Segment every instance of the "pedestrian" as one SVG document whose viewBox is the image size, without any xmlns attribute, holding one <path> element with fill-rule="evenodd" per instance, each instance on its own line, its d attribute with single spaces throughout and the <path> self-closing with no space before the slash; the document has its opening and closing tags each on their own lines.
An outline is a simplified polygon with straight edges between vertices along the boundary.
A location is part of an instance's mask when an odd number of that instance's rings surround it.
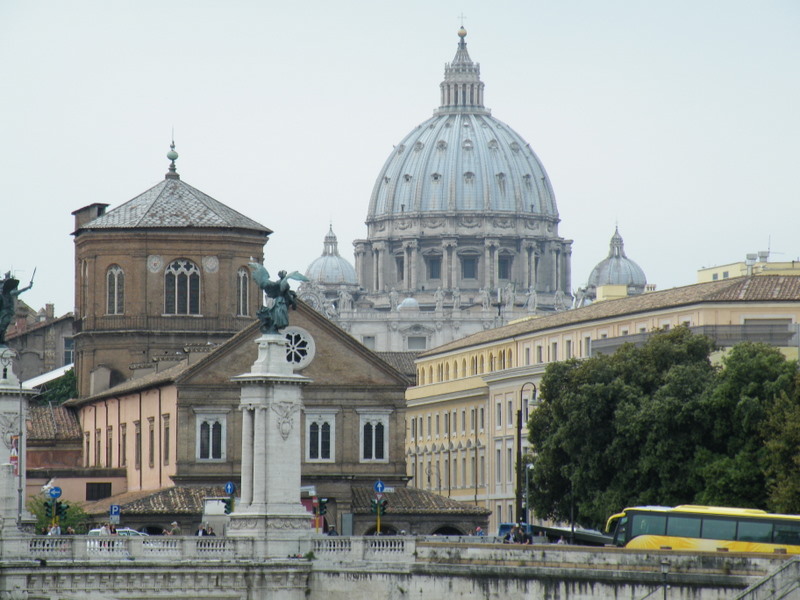
<svg viewBox="0 0 800 600">
<path fill-rule="evenodd" d="M 50 528 L 47 534 L 49 536 L 57 536 L 61 535 L 61 530 L 60 525 L 57 524 L 53 524 Z"/>
<path fill-rule="evenodd" d="M 475 535 L 478 536 L 485 536 L 485 533 L 480 526 L 477 526 L 475 530 Z"/>
<path fill-rule="evenodd" d="M 204 535 L 211 536 L 216 536 L 216 535 L 212 527 L 209 524 L 206 529 L 206 534 Z"/>
<path fill-rule="evenodd" d="M 166 531 L 167 535 L 179 536 L 182 534 L 181 529 L 177 521 L 173 521 L 171 524 L 171 528 L 170 529 Z"/>
<path fill-rule="evenodd" d="M 195 534 L 197 536 L 207 536 L 208 534 L 206 527 L 201 523 L 198 527 L 198 528 Z"/>
<path fill-rule="evenodd" d="M 110 528 L 108 524 L 107 523 L 103 523 L 100 529 L 99 535 L 103 536 L 106 535 L 110 535 Z"/>
</svg>

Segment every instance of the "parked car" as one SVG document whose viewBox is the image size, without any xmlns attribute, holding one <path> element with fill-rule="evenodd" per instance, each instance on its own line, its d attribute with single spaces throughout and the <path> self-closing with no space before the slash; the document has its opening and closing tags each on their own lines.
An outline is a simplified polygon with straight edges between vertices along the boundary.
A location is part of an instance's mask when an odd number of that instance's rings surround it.
<svg viewBox="0 0 800 600">
<path fill-rule="evenodd" d="M 142 532 L 136 530 L 131 528 L 118 528 L 116 531 L 116 535 L 123 536 L 148 536 L 149 534 Z M 100 535 L 101 529 L 99 528 L 89 530 L 88 535 L 95 536 Z"/>
</svg>

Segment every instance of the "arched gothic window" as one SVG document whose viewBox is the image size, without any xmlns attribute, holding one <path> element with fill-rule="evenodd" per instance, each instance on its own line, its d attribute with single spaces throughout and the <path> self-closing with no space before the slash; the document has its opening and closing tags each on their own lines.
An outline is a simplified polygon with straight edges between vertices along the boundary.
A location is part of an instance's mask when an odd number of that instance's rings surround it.
<svg viewBox="0 0 800 600">
<path fill-rule="evenodd" d="M 184 259 L 172 261 L 165 273 L 165 314 L 200 314 L 200 270 L 192 261 Z"/>
<path fill-rule="evenodd" d="M 124 314 L 124 272 L 119 265 L 113 265 L 107 269 L 107 314 L 112 315 Z"/>
<path fill-rule="evenodd" d="M 240 268 L 237 273 L 237 285 L 236 289 L 237 299 L 237 316 L 249 316 L 249 294 L 250 284 L 249 286 L 250 276 L 247 268 Z"/>
</svg>

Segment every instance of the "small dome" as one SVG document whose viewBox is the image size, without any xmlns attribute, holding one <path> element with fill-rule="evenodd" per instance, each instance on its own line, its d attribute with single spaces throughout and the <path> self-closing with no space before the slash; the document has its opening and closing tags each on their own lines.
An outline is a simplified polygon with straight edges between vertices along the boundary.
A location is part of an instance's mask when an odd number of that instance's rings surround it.
<svg viewBox="0 0 800 600">
<path fill-rule="evenodd" d="M 420 308 L 417 300 L 411 297 L 406 297 L 398 306 L 398 311 L 419 311 Z"/>
<path fill-rule="evenodd" d="M 320 284 L 336 284 L 357 285 L 357 279 L 354 267 L 345 259 L 339 255 L 337 238 L 331 227 L 324 240 L 324 247 L 322 255 L 313 261 L 307 269 L 305 274 L 312 282 Z"/>
<path fill-rule="evenodd" d="M 608 285 L 628 285 L 629 294 L 642 294 L 647 282 L 645 274 L 639 265 L 627 257 L 625 253 L 623 240 L 617 228 L 611 239 L 609 253 L 606 259 L 597 264 L 589 276 L 588 287 L 593 288 Z"/>
</svg>

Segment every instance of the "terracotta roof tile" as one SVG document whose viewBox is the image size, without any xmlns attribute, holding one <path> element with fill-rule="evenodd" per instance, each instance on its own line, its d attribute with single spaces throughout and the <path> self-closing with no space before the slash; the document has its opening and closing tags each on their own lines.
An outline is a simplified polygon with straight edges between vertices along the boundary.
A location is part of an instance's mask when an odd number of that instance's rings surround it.
<svg viewBox="0 0 800 600">
<path fill-rule="evenodd" d="M 443 514 L 486 515 L 491 514 L 491 510 L 451 499 L 428 491 L 405 487 L 396 487 L 395 491 L 384 494 L 389 503 L 387 511 L 397 514 Z M 352 487 L 352 509 L 354 513 L 363 514 L 371 512 L 371 500 L 375 498 L 375 493 L 371 487 Z"/>
<path fill-rule="evenodd" d="M 76 414 L 70 409 L 64 406 L 38 405 L 31 405 L 29 409 L 29 416 L 27 436 L 29 440 L 80 440 L 82 436 L 81 428 Z"/>
<path fill-rule="evenodd" d="M 227 496 L 224 491 L 223 486 L 199 487 L 193 487 L 176 486 L 155 491 L 151 490 L 128 492 L 97 501 L 83 504 L 83 508 L 89 515 L 97 515 L 108 514 L 110 505 L 119 505 L 123 513 L 127 515 L 156 515 L 160 514 L 169 515 L 195 515 L 203 512 L 205 499 L 211 497 L 221 498 Z"/>
</svg>

